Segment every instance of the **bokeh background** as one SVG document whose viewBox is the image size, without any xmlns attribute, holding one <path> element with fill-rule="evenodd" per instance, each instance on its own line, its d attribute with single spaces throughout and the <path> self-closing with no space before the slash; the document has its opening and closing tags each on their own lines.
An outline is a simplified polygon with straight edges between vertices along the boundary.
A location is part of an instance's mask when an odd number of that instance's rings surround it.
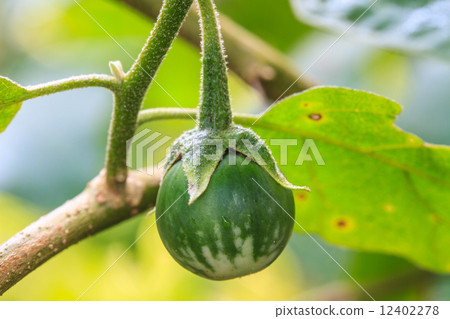
<svg viewBox="0 0 450 319">
<path fill-rule="evenodd" d="M 86 184 L 103 166 L 107 132 L 112 106 L 112 97 L 107 91 L 92 88 L 57 94 L 26 102 L 6 131 L 0 135 L 0 242 L 4 241 L 30 223 L 80 192 Z M 0 4 L 0 73 L 24 85 L 30 85 L 84 73 L 109 73 L 108 60 L 120 60 L 127 70 L 139 52 L 152 27 L 152 21 L 117 0 L 77 1 L 129 54 L 125 53 L 73 0 L 2 0 Z M 156 226 L 152 229 L 83 296 L 83 300 L 318 300 L 336 299 L 365 300 L 369 299 L 342 270 L 306 235 L 294 234 L 288 248 L 272 266 L 260 273 L 243 278 L 225 282 L 212 282 L 193 275 L 176 264 L 165 250 L 158 236 Z M 348 37 L 342 37 L 309 71 L 309 75 L 323 85 L 341 85 L 375 92 L 397 100 L 405 108 L 395 123 L 401 128 L 417 135 L 427 142 L 449 145 L 450 93 L 449 87 L 450 64 L 445 61 L 419 56 L 407 56 L 360 43 Z M 75 300 L 90 286 L 155 219 L 143 214 L 66 250 L 35 271 L 4 295 L 0 300 Z M 450 300 L 450 276 L 429 273 L 397 257 L 355 251 L 327 244 L 317 237 L 326 250 L 359 282 L 379 300 Z M 338 37 L 302 24 L 294 16 L 287 0 L 216 0 L 219 10 L 290 57 L 301 71 L 306 68 Z M 155 79 L 173 98 L 156 85 L 152 85 L 145 102 L 145 107 L 196 107 L 199 96 L 200 55 L 197 49 L 182 40 L 177 40 Z M 230 74 L 230 85 L 234 111 L 258 113 L 267 106 L 267 101 L 235 75 Z M 147 127 L 173 137 L 194 125 L 189 121 L 165 121 Z"/>
</svg>

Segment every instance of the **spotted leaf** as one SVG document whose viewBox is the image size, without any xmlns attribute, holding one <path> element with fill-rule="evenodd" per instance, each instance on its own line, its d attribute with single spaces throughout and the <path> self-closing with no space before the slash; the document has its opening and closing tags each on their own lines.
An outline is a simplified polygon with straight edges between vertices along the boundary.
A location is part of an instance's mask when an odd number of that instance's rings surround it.
<svg viewBox="0 0 450 319">
<path fill-rule="evenodd" d="M 319 234 L 329 242 L 363 250 L 381 252 L 403 256 L 428 269 L 443 272 L 450 272 L 450 155 L 450 147 L 424 143 L 418 137 L 400 130 L 393 123 L 401 108 L 396 102 L 374 94 L 343 88 L 324 87 L 310 90 L 283 100 L 261 117 L 252 127 L 260 136 L 268 141 L 274 155 L 278 159 L 286 155 L 286 163 L 278 162 L 289 181 L 295 184 L 307 184 L 311 189 L 311 193 L 301 192 L 296 193 L 296 209 L 297 231 L 306 231 Z M 273 139 L 291 141 L 286 147 L 288 155 L 279 153 L 282 147 L 269 143 Z"/>
</svg>

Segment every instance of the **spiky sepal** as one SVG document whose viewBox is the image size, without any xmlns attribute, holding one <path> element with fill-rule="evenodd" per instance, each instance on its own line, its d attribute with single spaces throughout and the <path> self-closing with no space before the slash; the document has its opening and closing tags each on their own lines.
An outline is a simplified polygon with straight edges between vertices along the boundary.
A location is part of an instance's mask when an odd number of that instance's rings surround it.
<svg viewBox="0 0 450 319">
<path fill-rule="evenodd" d="M 287 188 L 297 190 L 304 190 L 309 191 L 308 187 L 294 185 L 288 181 L 279 168 L 270 150 L 261 138 L 254 132 L 250 129 L 242 127 L 237 124 L 228 129 L 221 131 L 195 128 L 182 134 L 179 138 L 175 140 L 171 148 L 166 161 L 163 174 L 163 178 L 172 165 L 179 160 L 182 160 L 184 172 L 188 181 L 188 190 L 190 197 L 189 204 L 192 204 L 207 188 L 209 181 L 217 166 L 227 151 L 231 154 L 239 153 L 247 157 L 247 161 L 242 162 L 245 164 L 253 161 L 263 167 L 278 183 Z M 233 161 L 234 156 L 230 156 L 230 161 Z"/>
</svg>

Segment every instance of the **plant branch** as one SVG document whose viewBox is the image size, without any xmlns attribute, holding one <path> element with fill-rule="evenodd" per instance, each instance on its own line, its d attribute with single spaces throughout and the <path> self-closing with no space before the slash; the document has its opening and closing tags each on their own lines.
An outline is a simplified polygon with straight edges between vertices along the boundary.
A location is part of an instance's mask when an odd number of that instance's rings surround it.
<svg viewBox="0 0 450 319">
<path fill-rule="evenodd" d="M 46 261 L 68 247 L 87 237 L 146 210 L 154 205 L 159 184 L 159 177 L 153 177 L 134 172 L 128 172 L 126 165 L 126 141 L 133 136 L 137 124 L 138 114 L 145 94 L 194 0 L 165 0 L 157 21 L 148 41 L 136 62 L 121 81 L 107 75 L 96 75 L 80 76 L 36 86 L 25 87 L 27 99 L 72 89 L 95 86 L 106 88 L 114 92 L 115 104 L 109 135 L 106 164 L 106 171 L 94 179 L 82 193 L 29 226 L 0 246 L 0 295 Z M 224 22 L 227 30 L 225 39 L 235 58 L 231 60 L 231 64 L 238 74 L 249 83 L 257 81 L 262 85 L 270 98 L 278 98 L 277 93 L 287 88 L 296 78 L 297 74 L 289 63 L 276 51 L 257 39 L 239 28 L 231 22 Z M 141 113 L 140 124 L 155 119 L 189 118 L 185 111 L 165 109 L 154 109 Z M 255 119 L 251 116 L 235 114 L 236 123 L 247 124 Z M 311 86 L 312 82 L 301 81 L 294 85 L 293 91 L 300 91 Z M 198 28 L 187 27 L 191 38 L 198 40 Z M 189 25 L 197 24 L 197 20 L 191 18 Z M 249 65 L 257 71 L 250 71 Z M 196 110 L 188 111 L 195 115 Z M 248 35 L 242 39 L 242 34 Z"/>
<path fill-rule="evenodd" d="M 29 94 L 29 98 L 33 98 L 37 97 L 56 93 L 64 91 L 82 88 L 93 87 L 102 87 L 107 89 L 113 92 L 117 92 L 119 88 L 119 84 L 117 80 L 113 77 L 107 75 L 95 74 L 85 75 L 76 76 L 65 79 L 32 86 L 25 87 Z"/>
<path fill-rule="evenodd" d="M 121 187 L 126 180 L 127 176 L 126 158 L 127 148 L 126 149 L 127 141 L 134 135 L 138 113 L 145 95 L 160 65 L 168 51 L 189 9 L 192 4 L 193 0 L 165 0 L 156 23 L 146 44 L 130 70 L 125 76 L 123 80 L 120 92 L 115 94 L 115 104 L 109 132 L 106 163 L 107 184 L 113 188 Z"/>
<path fill-rule="evenodd" d="M 110 76 L 97 74 L 91 74 L 89 75 L 83 75 L 67 78 L 62 80 L 54 81 L 37 85 L 23 87 L 9 79 L 4 77 L 0 77 L 4 86 L 0 100 L 1 107 L 3 107 L 23 102 L 24 101 L 42 96 L 56 93 L 75 89 L 91 87 L 102 87 L 110 90 L 113 92 L 117 92 L 119 88 L 119 83 L 115 78 Z"/>
<path fill-rule="evenodd" d="M 147 109 L 139 112 L 138 125 L 142 125 L 148 123 L 159 120 L 170 120 L 181 119 L 185 120 L 192 119 L 192 117 L 196 115 L 198 111 L 195 109 L 166 108 L 165 108 L 155 108 L 151 109 Z M 233 113 L 233 119 L 236 124 L 246 125 L 251 126 L 252 124 L 258 117 L 257 115 L 242 114 L 238 113 Z"/>
<path fill-rule="evenodd" d="M 95 86 L 105 86 L 114 92 L 114 109 L 109 134 L 106 165 L 106 170 L 91 182 L 81 194 L 32 224 L 0 246 L 0 295 L 6 291 L 33 270 L 64 249 L 87 237 L 148 209 L 154 205 L 159 184 L 159 177 L 152 177 L 134 172 L 129 173 L 126 164 L 127 140 L 133 136 L 137 123 L 137 118 L 144 96 L 181 25 L 191 5 L 194 0 L 165 0 L 161 12 L 148 40 L 141 53 L 129 72 L 123 78 L 120 63 L 114 61 L 109 65 L 116 78 L 98 75 L 77 77 L 26 88 L 26 95 L 30 98 L 80 87 Z"/>
<path fill-rule="evenodd" d="M 58 253 L 85 238 L 97 233 L 137 214 L 145 211 L 155 205 L 157 191 L 159 187 L 160 175 L 151 176 L 131 170 L 126 186 L 122 192 L 113 191 L 105 185 L 104 174 L 101 174 L 89 183 L 86 189 L 79 195 L 30 225 L 0 246 L 0 296 L 31 272 Z"/>
<path fill-rule="evenodd" d="M 227 53 L 228 64 L 230 69 L 250 85 L 263 92 L 267 99 L 273 101 L 304 90 L 316 85 L 318 83 L 307 76 L 298 77 L 301 73 L 293 63 L 281 52 L 274 48 L 258 37 L 237 24 L 225 15 L 221 13 L 220 17 L 222 34 Z M 200 47 L 200 38 L 198 26 L 198 19 L 195 13 L 188 15 L 180 31 L 180 36 L 195 46 Z M 157 16 L 161 1 L 159 0 L 115 0 L 125 3 L 154 20 Z"/>
</svg>

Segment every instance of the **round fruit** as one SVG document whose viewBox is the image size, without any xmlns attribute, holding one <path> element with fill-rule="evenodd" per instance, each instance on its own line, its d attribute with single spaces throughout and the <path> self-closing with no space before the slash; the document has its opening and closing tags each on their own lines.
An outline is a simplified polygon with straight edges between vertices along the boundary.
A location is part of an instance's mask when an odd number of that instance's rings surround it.
<svg viewBox="0 0 450 319">
<path fill-rule="evenodd" d="M 235 156 L 227 154 L 219 164 L 212 176 L 206 191 L 189 206 L 188 184 L 183 169 L 181 161 L 176 162 L 166 174 L 159 191 L 156 204 L 157 227 L 161 238 L 167 250 L 179 264 L 196 274 L 209 279 L 224 280 L 243 276 L 262 270 L 273 262 L 286 246 L 293 229 L 295 210 L 293 193 L 276 182 L 265 170 L 253 161 L 245 165 L 243 155 L 237 154 L 235 164 L 230 163 L 230 156 Z"/>
</svg>

